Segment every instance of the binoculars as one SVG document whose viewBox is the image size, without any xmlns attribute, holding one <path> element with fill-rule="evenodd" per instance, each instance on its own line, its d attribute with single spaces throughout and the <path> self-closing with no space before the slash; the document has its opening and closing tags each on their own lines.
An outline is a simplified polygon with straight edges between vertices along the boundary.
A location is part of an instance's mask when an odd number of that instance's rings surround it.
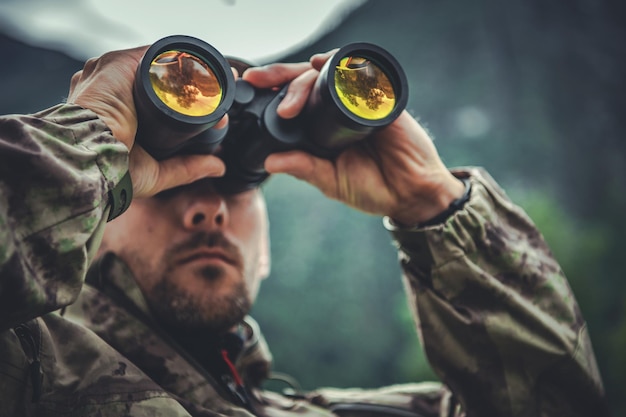
<svg viewBox="0 0 626 417">
<path fill-rule="evenodd" d="M 260 185 L 269 175 L 264 169 L 264 160 L 271 153 L 292 150 L 302 150 L 323 158 L 331 159 L 352 144 L 364 139 L 374 131 L 392 123 L 406 107 L 408 96 L 408 84 L 406 76 L 396 59 L 381 47 L 366 43 L 353 43 L 340 48 L 323 66 L 302 113 L 294 119 L 282 119 L 276 113 L 276 108 L 286 93 L 288 85 L 275 89 L 259 89 L 241 79 L 235 80 L 231 68 L 231 62 L 208 43 L 193 37 L 176 35 L 162 38 L 150 46 L 137 69 L 133 93 L 138 116 L 137 142 L 156 159 L 164 159 L 176 154 L 187 153 L 218 154 L 226 163 L 226 175 L 215 180 L 216 187 L 223 193 L 236 193 Z M 211 129 L 227 113 L 229 117 L 228 127 L 221 129 Z"/>
</svg>

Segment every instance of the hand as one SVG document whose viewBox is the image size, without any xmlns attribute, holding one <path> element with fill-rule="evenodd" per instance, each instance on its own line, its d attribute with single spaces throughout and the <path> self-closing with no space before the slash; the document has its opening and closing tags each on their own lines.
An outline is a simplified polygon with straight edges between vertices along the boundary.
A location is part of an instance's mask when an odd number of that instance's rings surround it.
<svg viewBox="0 0 626 417">
<path fill-rule="evenodd" d="M 92 58 L 85 63 L 83 70 L 77 72 L 72 78 L 67 102 L 92 110 L 111 130 L 115 138 L 126 145 L 130 152 L 129 159 L 129 169 L 133 183 L 133 193 L 136 198 L 151 196 L 165 189 L 189 183 L 202 178 L 223 175 L 225 168 L 223 162 L 217 157 L 210 155 L 193 155 L 177 156 L 161 161 L 154 160 L 141 146 L 135 144 L 135 136 L 137 128 L 137 119 L 132 90 L 136 70 L 148 46 L 107 53 L 98 58 Z M 214 128 L 224 128 L 228 122 L 225 116 Z"/>
<path fill-rule="evenodd" d="M 392 124 L 345 150 L 333 160 L 320 159 L 302 151 L 294 151 L 272 154 L 265 160 L 265 169 L 271 173 L 286 173 L 306 181 L 320 189 L 326 196 L 343 202 L 359 210 L 378 215 L 386 215 L 403 224 L 413 224 L 427 221 L 446 209 L 453 200 L 461 196 L 465 190 L 463 184 L 450 173 L 441 160 L 430 138 L 418 122 L 405 111 Z M 304 108 L 309 94 L 322 66 L 336 51 L 313 56 L 309 63 L 289 64 L 274 64 L 264 67 L 248 69 L 242 77 L 257 87 L 277 86 L 291 81 L 288 91 L 277 111 L 282 118 L 295 117 Z"/>
</svg>

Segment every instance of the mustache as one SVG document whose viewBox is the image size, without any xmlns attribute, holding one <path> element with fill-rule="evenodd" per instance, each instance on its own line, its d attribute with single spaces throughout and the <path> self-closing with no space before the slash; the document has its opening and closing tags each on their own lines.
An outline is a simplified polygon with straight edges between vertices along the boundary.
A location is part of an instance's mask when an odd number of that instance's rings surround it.
<svg viewBox="0 0 626 417">
<path fill-rule="evenodd" d="M 172 247 L 171 254 L 174 257 L 179 254 L 205 247 L 212 248 L 218 248 L 225 252 L 227 256 L 235 261 L 239 265 L 243 265 L 243 258 L 239 248 L 228 239 L 224 235 L 221 231 L 206 232 L 202 231 L 194 234 L 186 240 Z"/>
</svg>

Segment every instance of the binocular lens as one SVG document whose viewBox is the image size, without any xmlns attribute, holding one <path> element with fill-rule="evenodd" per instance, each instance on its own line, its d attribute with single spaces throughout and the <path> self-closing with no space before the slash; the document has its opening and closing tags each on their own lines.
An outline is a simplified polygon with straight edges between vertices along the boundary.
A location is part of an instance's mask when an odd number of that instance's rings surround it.
<svg viewBox="0 0 626 417">
<path fill-rule="evenodd" d="M 149 69 L 149 76 L 152 88 L 161 101 L 168 107 L 175 111 L 188 116 L 207 116 L 214 112 L 221 102 L 223 93 L 221 85 L 218 78 L 207 62 L 191 53 L 179 50 L 172 50 L 161 53 L 152 60 Z"/>
<path fill-rule="evenodd" d="M 285 119 L 278 116 L 276 111 L 289 85 L 279 89 L 257 88 L 243 80 L 235 80 L 231 67 L 233 62 L 245 67 L 250 66 L 235 59 L 228 60 L 216 49 L 202 40 L 190 36 L 174 35 L 160 39 L 148 48 L 136 71 L 133 94 L 138 120 L 136 140 L 150 155 L 159 160 L 178 154 L 219 154 L 227 167 L 226 176 L 213 180 L 221 193 L 230 194 L 257 186 L 270 175 L 264 168 L 265 158 L 272 153 L 298 149 L 322 158 L 333 158 L 349 146 L 364 139 L 371 133 L 392 123 L 405 109 L 408 98 L 408 82 L 400 63 L 382 47 L 362 42 L 345 45 L 325 62 L 309 95 L 306 105 L 297 118 Z M 226 114 L 229 118 L 228 128 L 212 129 Z"/>
<path fill-rule="evenodd" d="M 338 96 L 344 106 L 355 115 L 368 120 L 377 120 L 385 118 L 393 111 L 396 103 L 396 97 L 392 83 L 383 70 L 369 59 L 357 56 L 346 56 L 341 59 L 335 69 L 335 88 Z"/>
</svg>

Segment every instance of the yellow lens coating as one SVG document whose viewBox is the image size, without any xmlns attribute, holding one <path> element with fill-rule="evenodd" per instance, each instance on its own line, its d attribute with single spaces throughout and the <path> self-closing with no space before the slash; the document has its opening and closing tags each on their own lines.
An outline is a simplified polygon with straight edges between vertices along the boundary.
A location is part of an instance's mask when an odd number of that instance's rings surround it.
<svg viewBox="0 0 626 417">
<path fill-rule="evenodd" d="M 395 107 L 395 93 L 391 82 L 387 75 L 375 64 L 368 59 L 356 56 L 348 56 L 341 59 L 335 70 L 335 89 L 343 105 L 354 114 L 362 118 L 370 120 L 379 120 L 390 114 Z"/>
<path fill-rule="evenodd" d="M 187 52 L 172 50 L 160 54 L 152 61 L 149 70 L 149 75 L 153 90 L 163 103 L 172 109 L 182 114 L 190 116 L 205 116 L 211 114 L 220 104 L 222 97 L 222 87 L 216 75 L 205 61 Z"/>
</svg>

